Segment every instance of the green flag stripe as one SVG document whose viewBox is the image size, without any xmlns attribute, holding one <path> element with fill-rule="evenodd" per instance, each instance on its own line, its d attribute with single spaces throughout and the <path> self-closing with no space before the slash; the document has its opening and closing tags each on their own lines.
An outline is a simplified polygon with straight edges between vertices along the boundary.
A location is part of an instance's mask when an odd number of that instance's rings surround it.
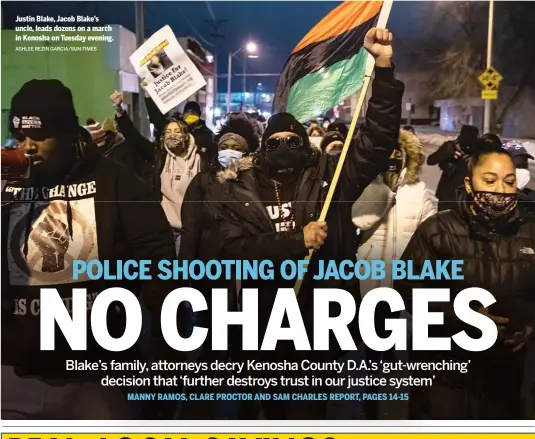
<svg viewBox="0 0 535 439">
<path fill-rule="evenodd" d="M 291 88 L 287 107 L 287 111 L 295 116 L 298 121 L 304 122 L 314 118 L 321 112 L 328 110 L 336 106 L 346 98 L 360 89 L 364 81 L 367 56 L 367 51 L 362 47 L 358 53 L 350 58 L 339 62 L 317 72 L 311 73 L 298 80 Z"/>
</svg>

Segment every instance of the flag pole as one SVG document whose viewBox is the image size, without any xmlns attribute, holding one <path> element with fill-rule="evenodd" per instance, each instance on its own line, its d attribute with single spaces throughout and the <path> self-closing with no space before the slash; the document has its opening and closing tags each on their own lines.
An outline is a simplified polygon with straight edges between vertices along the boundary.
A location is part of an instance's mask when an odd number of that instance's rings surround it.
<svg viewBox="0 0 535 439">
<path fill-rule="evenodd" d="M 369 53 L 368 57 L 363 85 L 362 85 L 356 107 L 343 148 L 324 203 L 318 221 L 325 221 L 339 180 L 343 165 L 345 161 L 349 147 L 351 143 L 358 119 L 361 110 L 365 99 L 375 65 L 375 61 Z M 376 27 L 381 28 L 385 28 L 392 8 L 393 0 L 384 0 Z M 305 273 L 302 279 L 298 279 L 295 284 L 294 289 L 296 296 L 298 296 L 304 279 L 307 273 Z M 315 251 L 310 248 L 308 256 L 304 259 L 309 262 Z"/>
</svg>

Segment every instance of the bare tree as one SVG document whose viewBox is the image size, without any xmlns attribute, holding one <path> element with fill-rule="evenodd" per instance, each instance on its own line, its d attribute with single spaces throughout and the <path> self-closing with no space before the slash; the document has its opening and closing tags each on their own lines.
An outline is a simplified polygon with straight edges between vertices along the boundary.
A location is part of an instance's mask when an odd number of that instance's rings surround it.
<svg viewBox="0 0 535 439">
<path fill-rule="evenodd" d="M 479 95 L 480 86 L 477 79 L 484 67 L 484 28 L 485 21 L 481 19 L 485 8 L 481 2 L 433 2 L 430 6 L 429 16 L 435 17 L 427 23 L 431 25 L 429 42 L 424 51 L 427 59 L 428 93 L 435 99 L 446 99 L 472 97 Z"/>
<path fill-rule="evenodd" d="M 513 2 L 498 3 L 498 11 L 501 18 L 498 34 L 496 50 L 499 55 L 497 59 L 497 68 L 504 74 L 504 84 L 514 87 L 512 91 L 499 99 L 493 110 L 492 125 L 493 131 L 500 132 L 503 127 L 504 122 L 509 112 L 520 99 L 528 87 L 535 87 L 535 35 L 533 31 L 533 17 L 535 17 L 535 2 Z"/>
</svg>

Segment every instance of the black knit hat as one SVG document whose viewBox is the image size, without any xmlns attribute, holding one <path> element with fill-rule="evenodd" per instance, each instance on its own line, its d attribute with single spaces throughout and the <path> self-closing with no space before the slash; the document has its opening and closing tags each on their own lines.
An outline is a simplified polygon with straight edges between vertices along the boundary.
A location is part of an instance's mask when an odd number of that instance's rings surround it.
<svg viewBox="0 0 535 439">
<path fill-rule="evenodd" d="M 345 139 L 341 141 L 344 141 L 348 134 L 349 130 L 347 126 L 342 122 L 334 122 L 328 125 L 327 131 L 330 132 L 335 131 L 341 133 L 344 138 Z"/>
<path fill-rule="evenodd" d="M 200 105 L 195 101 L 191 101 L 187 102 L 184 108 L 184 113 L 190 112 L 196 114 L 200 117 L 202 113 Z"/>
<path fill-rule="evenodd" d="M 469 125 L 463 125 L 461 128 L 460 133 L 458 137 L 459 144 L 462 146 L 474 146 L 478 139 L 479 131 L 477 127 Z"/>
<path fill-rule="evenodd" d="M 337 131 L 327 132 L 326 134 L 323 138 L 321 142 L 320 147 L 322 151 L 325 151 L 326 147 L 332 143 L 335 142 L 340 142 L 344 143 L 345 140 L 343 135 Z"/>
<path fill-rule="evenodd" d="M 22 87 L 12 98 L 10 114 L 10 129 L 15 138 L 22 136 L 21 130 L 35 140 L 56 137 L 61 134 L 76 132 L 79 128 L 78 120 L 74 106 L 72 94 L 69 88 L 65 87 L 58 79 L 46 80 L 32 80 L 26 83 Z"/>
<path fill-rule="evenodd" d="M 262 147 L 264 147 L 266 140 L 274 134 L 281 132 L 292 132 L 302 138 L 304 147 L 310 147 L 310 142 L 305 127 L 295 119 L 295 117 L 289 113 L 279 113 L 270 117 L 262 137 Z"/>
</svg>

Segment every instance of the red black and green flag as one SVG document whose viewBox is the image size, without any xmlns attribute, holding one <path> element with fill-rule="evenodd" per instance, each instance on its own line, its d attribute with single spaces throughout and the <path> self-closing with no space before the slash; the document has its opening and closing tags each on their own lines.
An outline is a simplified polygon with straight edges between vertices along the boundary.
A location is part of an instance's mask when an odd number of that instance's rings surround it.
<svg viewBox="0 0 535 439">
<path fill-rule="evenodd" d="M 376 25 L 383 3 L 379 1 L 348 1 L 342 3 L 328 14 L 313 28 L 309 32 L 293 50 L 282 72 L 278 83 L 273 106 L 273 113 L 285 111 L 291 113 L 301 122 L 315 118 L 319 113 L 337 106 L 346 98 L 359 90 L 364 82 L 368 54 L 363 45 L 365 36 L 369 29 Z"/>
</svg>

